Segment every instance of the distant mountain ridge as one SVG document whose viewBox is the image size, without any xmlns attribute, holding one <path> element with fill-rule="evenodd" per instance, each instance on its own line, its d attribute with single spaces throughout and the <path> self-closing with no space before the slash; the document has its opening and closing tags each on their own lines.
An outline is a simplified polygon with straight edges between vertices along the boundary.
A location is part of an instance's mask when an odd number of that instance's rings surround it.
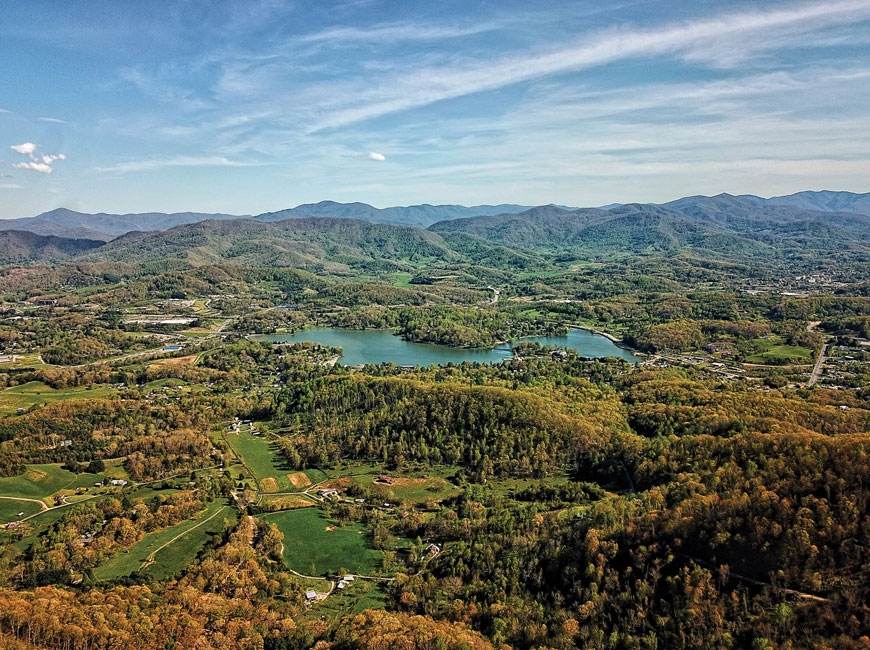
<svg viewBox="0 0 870 650">
<path fill-rule="evenodd" d="M 440 220 L 460 218 L 489 214 L 513 213 L 527 210 L 531 207 L 508 204 L 467 207 L 459 205 L 422 205 L 379 209 L 364 203 L 338 203 L 330 201 L 324 201 L 316 204 L 305 204 L 281 211 L 265 213 L 255 216 L 189 212 L 175 213 L 87 214 L 63 208 L 59 208 L 34 217 L 0 220 L 0 231 L 12 229 L 46 235 L 74 238 L 86 238 L 108 241 L 130 232 L 141 231 L 146 232 L 167 230 L 176 226 L 205 221 L 248 219 L 263 222 L 273 222 L 292 218 L 327 217 L 358 219 L 371 222 L 405 226 L 426 227 Z"/>
<path fill-rule="evenodd" d="M 639 254 L 669 254 L 679 251 L 689 251 L 708 258 L 748 259 L 789 253 L 851 251 L 870 254 L 870 215 L 857 212 L 867 195 L 814 198 L 808 195 L 787 197 L 774 201 L 752 196 L 735 196 L 724 194 L 713 197 L 688 197 L 662 205 L 652 204 L 626 204 L 606 209 L 589 209 L 567 210 L 552 205 L 534 208 L 526 212 L 446 221 L 434 224 L 428 229 L 445 237 L 461 233 L 495 244 L 527 251 L 597 255 L 605 251 Z M 793 206 L 789 202 L 851 207 L 853 211 L 811 210 Z"/>
<path fill-rule="evenodd" d="M 92 214 L 82 213 L 64 208 L 60 208 L 32 217 L 16 219 L 0 220 L 0 231 L 12 229 L 31 232 L 42 235 L 72 238 L 89 238 L 105 242 L 132 231 L 153 231 L 166 230 L 175 226 L 207 220 L 238 219 L 236 215 L 215 214 L 186 212 L 182 213 L 138 213 L 121 215 L 104 213 Z"/>
<path fill-rule="evenodd" d="M 439 222 L 488 216 L 518 214 L 538 208 L 513 204 L 466 206 L 450 204 L 444 205 L 419 205 L 379 208 L 363 203 L 340 203 L 332 201 L 324 201 L 253 216 L 216 213 L 181 212 L 177 213 L 89 214 L 61 208 L 32 217 L 0 220 L 0 230 L 18 230 L 53 236 L 108 241 L 130 232 L 139 231 L 163 231 L 181 225 L 206 221 L 249 219 L 261 222 L 274 222 L 292 218 L 325 217 L 356 219 L 377 223 L 425 228 Z M 751 195 L 732 196 L 723 193 L 715 197 L 692 196 L 666 203 L 660 206 L 680 210 L 689 205 L 712 201 L 722 202 L 733 201 L 742 210 L 752 207 L 767 210 L 777 207 L 831 213 L 870 215 L 870 193 L 862 194 L 828 191 L 806 191 L 790 195 L 766 199 Z M 614 203 L 600 208 L 581 208 L 587 211 L 615 212 L 629 204 Z M 562 206 L 549 206 L 559 210 L 574 211 L 578 209 Z"/>
<path fill-rule="evenodd" d="M 115 260 L 136 263 L 170 258 L 190 266 L 228 261 L 247 266 L 294 266 L 346 273 L 354 269 L 407 271 L 422 263 L 465 264 L 520 268 L 558 258 L 591 259 L 620 255 L 671 255 L 679 253 L 712 260 L 765 261 L 784 256 L 849 254 L 853 260 L 870 256 L 870 215 L 861 211 L 870 206 L 870 195 L 839 192 L 805 192 L 769 200 L 749 195 L 692 196 L 663 204 L 628 204 L 576 209 L 548 204 L 516 212 L 521 206 L 414 206 L 381 210 L 365 204 L 318 203 L 250 218 L 192 213 L 129 215 L 89 215 L 61 209 L 32 218 L 6 221 L 5 228 L 20 224 L 56 232 L 67 231 L 87 240 L 78 245 L 65 241 L 25 241 L 20 234 L 1 233 L 0 264 L 49 259 Z M 426 228 L 380 223 L 377 219 L 429 220 L 440 214 L 451 216 Z M 506 208 L 507 213 L 466 216 L 471 212 Z M 117 238 L 104 233 L 126 230 Z"/>
<path fill-rule="evenodd" d="M 290 218 L 323 217 L 353 218 L 378 223 L 420 227 L 424 228 L 438 221 L 488 215 L 523 212 L 531 207 L 511 204 L 491 205 L 484 205 L 469 207 L 458 205 L 432 205 L 426 204 L 403 207 L 391 207 L 380 209 L 364 203 L 338 203 L 331 201 L 324 201 L 314 204 L 305 204 L 289 209 L 259 215 L 254 218 L 259 221 L 278 221 Z"/>
<path fill-rule="evenodd" d="M 33 262 L 53 262 L 91 251 L 103 245 L 102 241 L 79 238 L 73 239 L 51 236 L 45 236 L 25 231 L 7 230 L 0 233 L 0 263 L 13 263 L 17 264 Z"/>
</svg>

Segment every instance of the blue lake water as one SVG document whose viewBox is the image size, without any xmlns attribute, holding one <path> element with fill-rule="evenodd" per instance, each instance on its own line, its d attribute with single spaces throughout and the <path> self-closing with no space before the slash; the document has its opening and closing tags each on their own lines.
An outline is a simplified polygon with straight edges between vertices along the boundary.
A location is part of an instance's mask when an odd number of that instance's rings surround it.
<svg viewBox="0 0 870 650">
<path fill-rule="evenodd" d="M 409 342 L 384 330 L 355 330 L 332 328 L 319 328 L 288 334 L 256 336 L 256 340 L 271 342 L 295 342 L 310 341 L 329 346 L 341 347 L 344 352 L 340 362 L 345 365 L 376 364 L 389 362 L 399 365 L 427 366 L 468 361 L 484 363 L 498 363 L 513 356 L 509 344 L 492 349 L 468 349 Z M 635 363 L 640 359 L 629 351 L 616 345 L 606 337 L 581 329 L 572 329 L 564 336 L 546 336 L 521 338 L 514 342 L 530 341 L 574 349 L 580 356 L 593 358 L 616 357 Z"/>
</svg>

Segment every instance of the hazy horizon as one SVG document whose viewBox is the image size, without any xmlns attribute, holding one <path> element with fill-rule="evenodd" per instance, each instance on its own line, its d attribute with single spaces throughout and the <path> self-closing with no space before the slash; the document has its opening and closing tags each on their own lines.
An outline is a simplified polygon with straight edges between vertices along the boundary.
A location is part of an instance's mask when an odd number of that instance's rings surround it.
<svg viewBox="0 0 870 650">
<path fill-rule="evenodd" d="M 743 194 L 771 197 L 819 188 L 864 193 L 870 171 L 870 0 L 819 2 L 650 3 L 629 1 L 605 8 L 589 1 L 548 3 L 546 11 L 517 1 L 492 4 L 363 2 L 297 6 L 287 2 L 186 2 L 110 5 L 75 0 L 5 6 L 0 31 L 0 62 L 5 88 L 0 103 L 0 219 L 33 216 L 60 207 L 88 213 L 197 212 L 255 215 L 324 200 L 367 203 L 380 208 L 426 204 L 495 204 L 595 206 L 616 203 L 661 203 L 690 195 Z"/>
</svg>

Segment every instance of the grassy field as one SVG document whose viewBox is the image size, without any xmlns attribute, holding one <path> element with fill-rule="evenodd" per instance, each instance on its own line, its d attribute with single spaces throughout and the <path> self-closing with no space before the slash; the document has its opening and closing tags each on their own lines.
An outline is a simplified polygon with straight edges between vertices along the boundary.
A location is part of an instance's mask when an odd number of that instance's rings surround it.
<svg viewBox="0 0 870 650">
<path fill-rule="evenodd" d="M 316 484 L 326 480 L 329 478 L 326 473 L 321 470 L 317 469 L 307 469 L 303 471 L 310 480 L 312 484 Z"/>
<path fill-rule="evenodd" d="M 259 503 L 266 508 L 273 508 L 277 510 L 286 510 L 300 508 L 312 507 L 319 504 L 319 502 L 301 495 L 278 495 L 274 496 L 264 496 Z"/>
<path fill-rule="evenodd" d="M 384 591 L 380 584 L 369 581 L 357 580 L 342 591 L 335 590 L 325 601 L 317 604 L 316 609 L 311 611 L 318 616 L 323 616 L 330 619 L 336 619 L 346 615 L 356 614 L 368 609 L 384 609 L 386 605 L 386 599 Z"/>
<path fill-rule="evenodd" d="M 415 288 L 415 285 L 410 284 L 410 280 L 415 276 L 411 273 L 405 272 L 398 272 L 391 275 L 393 281 L 393 285 L 397 287 L 406 288 Z"/>
<path fill-rule="evenodd" d="M 749 363 L 764 364 L 773 362 L 786 363 L 809 364 L 813 362 L 813 351 L 809 349 L 801 347 L 785 345 L 776 337 L 772 337 L 768 339 L 758 339 L 753 342 L 759 351 L 754 354 L 745 357 L 745 361 Z"/>
<path fill-rule="evenodd" d="M 291 483 L 289 476 L 295 473 L 287 464 L 275 445 L 262 436 L 254 436 L 248 433 L 233 434 L 229 433 L 225 438 L 235 452 L 243 461 L 245 465 L 254 475 L 260 489 L 265 493 L 286 492 L 294 492 L 300 490 Z"/>
<path fill-rule="evenodd" d="M 38 353 L 32 353 L 21 355 L 16 354 L 14 361 L 0 363 L 0 370 L 27 368 L 37 368 L 46 366 Z"/>
<path fill-rule="evenodd" d="M 81 387 L 58 390 L 38 381 L 33 381 L 0 391 L 0 412 L 14 412 L 20 408 L 27 409 L 33 406 L 72 399 L 81 398 L 100 398 L 114 395 L 116 391 L 110 386 L 99 386 L 92 389 L 87 387 Z"/>
<path fill-rule="evenodd" d="M 430 499 L 442 500 L 459 493 L 459 489 L 441 477 L 437 476 L 418 477 L 414 478 L 390 475 L 391 483 L 376 481 L 374 476 L 367 475 L 365 476 L 353 476 L 352 481 L 357 484 L 369 488 L 383 500 L 395 500 L 399 499 L 422 503 Z"/>
<path fill-rule="evenodd" d="M 90 486 L 101 477 L 91 474 L 75 474 L 61 468 L 59 464 L 48 464 L 44 465 L 29 465 L 24 473 L 18 476 L 0 478 L 0 496 L 19 497 L 43 500 L 62 490 L 73 490 L 77 487 L 86 487 Z"/>
<path fill-rule="evenodd" d="M 23 501 L 15 499 L 2 498 L 0 501 L 0 525 L 34 515 L 42 510 L 40 504 L 30 501 Z M 20 517 L 18 513 L 24 513 Z"/>
<path fill-rule="evenodd" d="M 119 553 L 94 570 L 94 577 L 98 580 L 111 580 L 126 576 L 138 571 L 154 579 L 164 579 L 178 573 L 194 561 L 198 552 L 211 537 L 224 529 L 224 519 L 236 520 L 236 511 L 223 500 L 214 502 L 202 513 L 198 517 L 148 535 L 132 547 L 129 553 Z"/>
<path fill-rule="evenodd" d="M 265 521 L 275 523 L 284 535 L 284 558 L 290 568 L 300 573 L 314 576 L 344 570 L 357 574 L 369 574 L 377 572 L 381 566 L 381 552 L 370 548 L 367 532 L 359 523 L 338 526 L 329 520 L 317 509 L 307 508 L 262 515 Z"/>
</svg>

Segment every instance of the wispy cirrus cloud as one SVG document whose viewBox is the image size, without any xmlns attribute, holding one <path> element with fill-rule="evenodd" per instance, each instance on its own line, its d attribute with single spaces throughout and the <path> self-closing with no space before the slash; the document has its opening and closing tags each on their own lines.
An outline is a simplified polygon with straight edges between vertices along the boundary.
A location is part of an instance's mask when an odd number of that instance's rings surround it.
<svg viewBox="0 0 870 650">
<path fill-rule="evenodd" d="M 173 167 L 250 167 L 263 166 L 264 163 L 231 160 L 221 156 L 176 156 L 178 157 L 123 162 L 111 166 L 97 167 L 96 171 L 100 172 L 127 173 L 133 173 Z"/>
<path fill-rule="evenodd" d="M 847 25 L 870 18 L 870 3 L 866 0 L 847 0 L 833 3 L 801 5 L 784 9 L 723 14 L 713 18 L 671 24 L 652 29 L 623 28 L 607 30 L 595 37 L 584 37 L 583 43 L 563 45 L 545 52 L 508 56 L 491 61 L 397 71 L 374 88 L 369 87 L 355 93 L 353 105 L 339 108 L 320 119 L 313 130 L 336 128 L 434 103 L 573 71 L 588 69 L 627 59 L 668 55 L 725 67 L 772 47 L 795 44 L 789 37 L 832 26 Z"/>
<path fill-rule="evenodd" d="M 354 42 L 373 42 L 388 41 L 394 43 L 398 41 L 428 41 L 467 37 L 498 29 L 496 24 L 479 24 L 464 27 L 450 26 L 421 25 L 417 23 L 394 23 L 365 28 L 344 26 L 333 27 L 314 33 L 299 37 L 298 41 L 304 43 L 315 43 L 326 42 L 339 45 Z"/>
</svg>

